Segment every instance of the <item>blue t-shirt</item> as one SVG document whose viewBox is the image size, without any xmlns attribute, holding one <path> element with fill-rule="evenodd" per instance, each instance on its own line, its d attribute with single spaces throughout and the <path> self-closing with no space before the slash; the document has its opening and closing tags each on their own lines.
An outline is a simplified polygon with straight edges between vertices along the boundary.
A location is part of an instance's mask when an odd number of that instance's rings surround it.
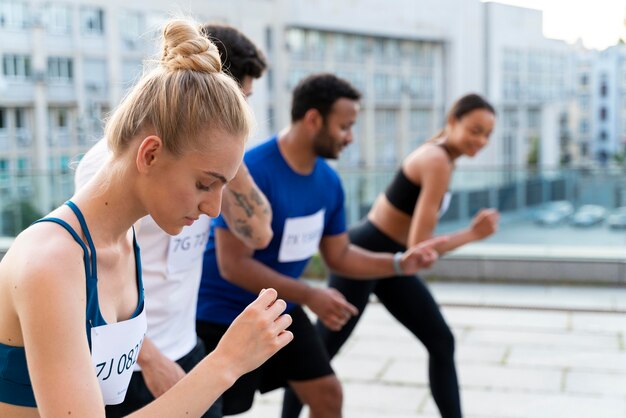
<svg viewBox="0 0 626 418">
<path fill-rule="evenodd" d="M 312 255 L 316 253 L 322 236 L 331 236 L 345 232 L 344 193 L 337 173 L 321 158 L 317 159 L 313 171 L 307 175 L 299 174 L 289 167 L 279 150 L 277 138 L 273 137 L 268 141 L 252 149 L 245 154 L 244 160 L 257 185 L 269 200 L 273 213 L 272 223 L 273 237 L 267 248 L 255 251 L 253 257 L 265 265 L 287 276 L 298 279 Z M 202 277 L 198 300 L 197 319 L 218 324 L 229 324 L 258 296 L 233 284 L 221 277 L 217 264 L 215 242 L 215 228 L 228 228 L 221 216 L 212 221 L 209 239 L 205 250 Z M 287 311 L 293 308 L 294 304 L 288 304 Z"/>
</svg>

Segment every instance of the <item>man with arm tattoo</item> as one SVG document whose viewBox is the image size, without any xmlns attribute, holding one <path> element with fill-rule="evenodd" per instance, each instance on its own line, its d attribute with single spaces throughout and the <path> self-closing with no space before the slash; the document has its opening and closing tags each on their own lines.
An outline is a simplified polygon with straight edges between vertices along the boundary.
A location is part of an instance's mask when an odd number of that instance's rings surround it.
<svg viewBox="0 0 626 418">
<path fill-rule="evenodd" d="M 430 248 L 437 242 L 428 242 L 399 253 L 374 253 L 350 244 L 345 227 L 344 194 L 339 177 L 323 158 L 336 159 L 343 148 L 352 142 L 352 128 L 358 115 L 360 94 L 349 83 L 330 74 L 316 74 L 302 81 L 293 92 L 292 125 L 266 142 L 248 151 L 244 158 L 252 176 L 270 202 L 273 211 L 272 226 L 274 236 L 267 248 L 255 251 L 246 247 L 237 237 L 237 232 L 220 217 L 213 220 L 205 254 L 198 304 L 196 330 L 208 349 L 216 347 L 229 326 L 259 290 L 268 287 L 276 289 L 281 297 L 289 302 L 287 309 L 293 320 L 289 328 L 295 339 L 284 349 L 256 370 L 243 376 L 222 396 L 223 415 L 238 414 L 250 408 L 256 391 L 266 392 L 288 384 L 310 408 L 311 416 L 317 418 L 336 418 L 340 416 L 342 399 L 340 384 L 333 371 L 321 340 L 303 309 L 304 304 L 332 329 L 339 329 L 358 311 L 335 289 L 313 287 L 298 279 L 311 256 L 319 250 L 329 268 L 359 279 L 412 273 L 431 264 L 437 256 Z"/>
<path fill-rule="evenodd" d="M 160 229 L 150 216 L 140 219 L 137 237 L 141 250 L 148 329 L 126 397 L 122 404 L 107 407 L 107 418 L 125 416 L 147 404 L 173 386 L 207 354 L 202 341 L 197 337 L 195 327 L 196 302 L 202 266 L 202 256 L 208 236 L 209 220 L 205 215 L 177 235 L 172 237 Z M 226 186 L 222 200 L 222 213 L 233 232 L 245 245 L 253 249 L 265 247 L 272 238 L 271 221 L 272 213 L 267 200 L 255 184 L 246 166 L 242 163 L 235 176 Z M 200 29 L 203 35 L 214 42 L 219 51 L 223 66 L 238 83 L 247 98 L 252 94 L 253 81 L 261 76 L 266 67 L 265 57 L 251 41 L 238 30 L 229 26 L 207 24 Z M 75 178 L 76 190 L 87 182 L 105 163 L 109 154 L 106 140 L 102 138 L 84 157 L 79 164 Z M 203 417 L 221 416 L 221 405 L 218 400 Z"/>
</svg>

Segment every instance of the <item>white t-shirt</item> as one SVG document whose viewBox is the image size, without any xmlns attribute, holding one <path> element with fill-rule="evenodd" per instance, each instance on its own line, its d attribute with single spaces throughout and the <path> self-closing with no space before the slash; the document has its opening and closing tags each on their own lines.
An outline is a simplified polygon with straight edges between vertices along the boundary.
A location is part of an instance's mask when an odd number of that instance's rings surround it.
<svg viewBox="0 0 626 418">
<path fill-rule="evenodd" d="M 148 327 L 146 335 L 166 357 L 175 361 L 187 354 L 195 347 L 197 340 L 195 326 L 197 298 L 202 268 L 202 256 L 208 233 L 208 217 L 204 216 L 190 226 L 184 228 L 180 235 L 173 237 L 162 231 L 149 215 L 139 221 L 137 240 L 141 250 L 141 254 L 145 300 L 145 308 Z M 81 160 L 75 173 L 75 185 L 76 191 L 88 182 L 105 164 L 110 156 L 106 140 L 101 138 L 87 153 Z"/>
</svg>

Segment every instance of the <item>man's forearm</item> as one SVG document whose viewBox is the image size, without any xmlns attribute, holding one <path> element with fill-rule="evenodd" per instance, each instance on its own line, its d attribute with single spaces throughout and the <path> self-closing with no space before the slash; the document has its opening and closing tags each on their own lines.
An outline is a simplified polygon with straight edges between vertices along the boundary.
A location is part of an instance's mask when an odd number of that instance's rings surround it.
<svg viewBox="0 0 626 418">
<path fill-rule="evenodd" d="M 304 282 L 291 278 L 280 273 L 252 258 L 246 258 L 231 261 L 225 266 L 220 265 L 220 273 L 226 280 L 236 285 L 253 293 L 258 294 L 262 289 L 273 288 L 277 291 L 280 298 L 299 304 L 306 304 L 311 287 Z"/>
</svg>

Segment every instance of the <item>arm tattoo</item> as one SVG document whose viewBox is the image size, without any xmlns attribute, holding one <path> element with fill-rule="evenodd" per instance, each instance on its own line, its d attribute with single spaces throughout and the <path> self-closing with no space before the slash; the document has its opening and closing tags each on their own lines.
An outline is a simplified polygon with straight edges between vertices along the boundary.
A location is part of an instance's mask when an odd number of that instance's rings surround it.
<svg viewBox="0 0 626 418">
<path fill-rule="evenodd" d="M 258 205 L 262 205 L 263 204 L 263 200 L 258 190 L 253 188 L 250 192 L 249 194 L 251 199 Z"/>
<path fill-rule="evenodd" d="M 252 227 L 248 224 L 246 220 L 242 219 L 238 219 L 235 221 L 235 225 L 234 230 L 241 236 L 248 238 L 252 238 L 252 231 L 253 233 Z"/>
<path fill-rule="evenodd" d="M 258 189 L 252 189 L 250 193 L 251 198 L 257 205 L 262 207 L 262 213 L 268 215 L 266 214 L 271 214 L 271 209 L 269 203 L 265 200 L 263 198 L 261 194 Z"/>
<path fill-rule="evenodd" d="M 234 196 L 237 202 L 237 205 L 244 209 L 245 212 L 248 217 L 252 217 L 254 213 L 254 209 L 244 194 L 231 190 L 231 192 Z"/>
</svg>

